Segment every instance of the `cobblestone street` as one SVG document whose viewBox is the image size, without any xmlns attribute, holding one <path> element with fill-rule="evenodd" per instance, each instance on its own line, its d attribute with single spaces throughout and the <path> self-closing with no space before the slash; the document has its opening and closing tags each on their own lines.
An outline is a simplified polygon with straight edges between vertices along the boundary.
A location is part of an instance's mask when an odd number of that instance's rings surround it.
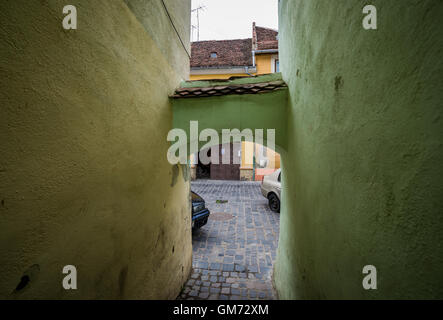
<svg viewBox="0 0 443 320">
<path fill-rule="evenodd" d="M 192 183 L 192 190 L 204 198 L 207 206 L 211 213 L 208 224 L 193 233 L 193 271 L 178 299 L 205 299 L 236 300 L 275 299 L 272 287 L 271 278 L 278 243 L 279 225 L 279 214 L 271 211 L 268 206 L 267 200 L 260 194 L 260 182 L 222 181 L 199 180 Z"/>
</svg>

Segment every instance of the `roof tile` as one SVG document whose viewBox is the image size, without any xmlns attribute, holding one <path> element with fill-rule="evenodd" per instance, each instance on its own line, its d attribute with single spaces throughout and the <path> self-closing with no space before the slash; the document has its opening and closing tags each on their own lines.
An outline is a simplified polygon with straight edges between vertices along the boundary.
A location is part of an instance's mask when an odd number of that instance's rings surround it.
<svg viewBox="0 0 443 320">
<path fill-rule="evenodd" d="M 252 66 L 252 39 L 239 39 L 237 40 L 205 41 L 193 42 L 191 46 L 192 51 L 191 56 L 191 68 L 232 67 Z M 211 58 L 211 53 L 217 53 L 217 58 Z"/>
<path fill-rule="evenodd" d="M 252 94 L 267 93 L 287 88 L 287 86 L 285 82 L 281 80 L 276 81 L 259 83 L 240 84 L 225 86 L 204 87 L 204 88 L 199 87 L 193 88 L 181 88 L 177 89 L 175 94 L 171 97 L 176 99 L 181 98 L 192 98 L 205 97 L 226 95 L 239 94 Z"/>
</svg>

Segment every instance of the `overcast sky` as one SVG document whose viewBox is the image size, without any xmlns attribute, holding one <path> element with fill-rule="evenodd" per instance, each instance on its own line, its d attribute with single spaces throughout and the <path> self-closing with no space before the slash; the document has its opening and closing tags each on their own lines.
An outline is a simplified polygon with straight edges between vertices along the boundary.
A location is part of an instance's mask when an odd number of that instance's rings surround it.
<svg viewBox="0 0 443 320">
<path fill-rule="evenodd" d="M 278 0 L 192 0 L 192 8 L 194 9 L 200 6 L 206 7 L 199 12 L 200 20 L 200 41 L 205 40 L 242 39 L 252 37 L 252 22 L 255 21 L 258 26 L 268 27 L 278 30 Z M 196 12 L 192 12 L 192 25 L 197 26 L 197 17 Z M 192 40 L 197 42 L 197 31 L 194 29 Z"/>
</svg>

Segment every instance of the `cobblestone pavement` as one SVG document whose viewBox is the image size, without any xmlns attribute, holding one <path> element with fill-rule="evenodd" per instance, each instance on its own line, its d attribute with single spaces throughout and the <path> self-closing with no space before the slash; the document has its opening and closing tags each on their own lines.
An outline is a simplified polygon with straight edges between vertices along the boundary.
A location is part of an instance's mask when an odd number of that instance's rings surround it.
<svg viewBox="0 0 443 320">
<path fill-rule="evenodd" d="M 192 190 L 204 198 L 207 206 L 211 213 L 208 223 L 199 230 L 193 232 L 193 270 L 190 277 L 178 299 L 240 300 L 275 299 L 271 281 L 272 269 L 275 258 L 278 243 L 279 225 L 279 214 L 270 211 L 267 200 L 261 194 L 259 182 L 220 181 L 199 180 L 192 183 Z"/>
</svg>

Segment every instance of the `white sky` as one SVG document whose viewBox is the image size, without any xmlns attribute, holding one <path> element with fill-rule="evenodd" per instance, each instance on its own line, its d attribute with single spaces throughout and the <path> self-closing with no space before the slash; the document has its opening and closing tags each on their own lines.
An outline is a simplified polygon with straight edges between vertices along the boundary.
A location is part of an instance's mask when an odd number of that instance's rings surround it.
<svg viewBox="0 0 443 320">
<path fill-rule="evenodd" d="M 252 37 L 252 23 L 255 21 L 258 26 L 278 29 L 278 0 L 192 0 L 192 8 L 194 9 L 201 5 L 206 7 L 199 11 L 200 23 L 200 41 L 205 40 L 242 39 Z M 197 26 L 197 15 L 195 11 L 192 14 L 192 25 Z M 193 28 L 193 34 L 192 41 L 197 41 L 197 31 Z"/>
</svg>

